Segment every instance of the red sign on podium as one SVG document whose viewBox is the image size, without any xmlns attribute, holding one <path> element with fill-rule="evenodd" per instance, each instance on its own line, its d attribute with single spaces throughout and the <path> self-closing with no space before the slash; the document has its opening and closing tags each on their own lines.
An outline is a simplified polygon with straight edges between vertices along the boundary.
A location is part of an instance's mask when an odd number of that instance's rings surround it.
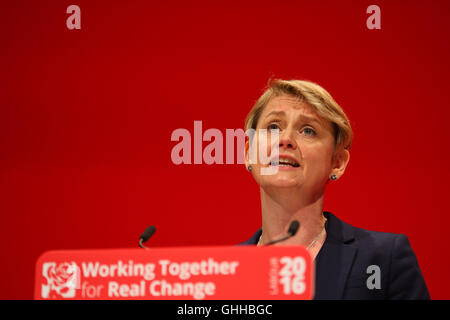
<svg viewBox="0 0 450 320">
<path fill-rule="evenodd" d="M 36 264 L 35 289 L 35 299 L 106 299 L 187 300 L 193 299 L 236 300 L 296 299 L 301 300 L 312 299 L 314 292 L 314 267 L 309 252 L 302 246 L 273 246 L 269 247 L 235 246 L 233 247 L 201 247 L 134 249 L 81 250 L 71 251 L 49 251 L 41 255 Z"/>
</svg>

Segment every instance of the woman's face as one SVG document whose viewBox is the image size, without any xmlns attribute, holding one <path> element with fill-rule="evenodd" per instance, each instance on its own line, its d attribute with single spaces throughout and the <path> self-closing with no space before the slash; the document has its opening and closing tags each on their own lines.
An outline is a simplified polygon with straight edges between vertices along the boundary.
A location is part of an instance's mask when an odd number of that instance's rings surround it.
<svg viewBox="0 0 450 320">
<path fill-rule="evenodd" d="M 277 165 L 276 163 L 268 164 L 252 164 L 252 172 L 255 179 L 262 188 L 281 188 L 294 187 L 315 193 L 323 191 L 331 174 L 336 173 L 340 174 L 339 168 L 343 162 L 334 160 L 335 143 L 332 126 L 330 122 L 320 117 L 311 107 L 295 98 L 287 95 L 282 95 L 271 99 L 260 116 L 256 129 L 265 129 L 270 137 L 270 129 L 279 129 L 279 163 L 277 168 L 273 168 L 274 174 L 261 174 L 261 168 L 266 168 Z M 267 151 L 269 159 L 275 154 L 270 146 L 272 142 L 268 142 Z M 253 139 L 255 143 L 262 140 Z M 348 163 L 348 157 L 343 168 Z"/>
</svg>

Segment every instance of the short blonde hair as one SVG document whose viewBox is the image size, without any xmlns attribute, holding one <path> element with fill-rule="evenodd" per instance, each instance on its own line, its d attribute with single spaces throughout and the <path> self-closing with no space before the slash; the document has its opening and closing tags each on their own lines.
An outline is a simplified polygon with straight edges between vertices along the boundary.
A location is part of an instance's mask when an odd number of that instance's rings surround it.
<svg viewBox="0 0 450 320">
<path fill-rule="evenodd" d="M 245 122 L 245 129 L 256 129 L 260 116 L 266 106 L 272 98 L 283 95 L 288 95 L 299 99 L 307 104 L 315 110 L 319 116 L 327 120 L 332 124 L 334 131 L 336 149 L 344 148 L 350 149 L 353 138 L 353 131 L 351 127 L 350 122 L 343 110 L 326 90 L 317 84 L 306 80 L 286 80 L 277 79 L 273 80 L 269 80 L 267 88 L 257 101 L 247 116 Z"/>
</svg>

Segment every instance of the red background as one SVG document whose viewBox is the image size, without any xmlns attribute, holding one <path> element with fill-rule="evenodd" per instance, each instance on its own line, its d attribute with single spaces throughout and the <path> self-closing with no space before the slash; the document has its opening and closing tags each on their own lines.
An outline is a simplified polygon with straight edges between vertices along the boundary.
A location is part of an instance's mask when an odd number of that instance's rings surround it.
<svg viewBox="0 0 450 320">
<path fill-rule="evenodd" d="M 450 220 L 447 208 L 450 154 L 449 139 L 450 3 L 446 1 L 286 1 L 29 1 L 3 1 L 0 8 L 1 57 L 0 118 L 0 211 L 2 216 L 0 282 L 0 298 L 32 299 L 35 261 L 42 252 L 55 249 L 136 247 L 139 234 L 151 223 L 159 229 L 149 243 L 153 246 L 232 245 L 247 240 L 260 225 L 259 188 L 242 165 L 174 165 L 171 161 L 171 132 L 179 127 L 193 131 L 193 120 L 203 120 L 203 129 L 242 128 L 245 117 L 270 77 L 308 79 L 323 85 L 347 112 L 356 133 L 350 163 L 344 178 L 328 187 L 325 208 L 353 225 L 373 230 L 407 234 L 417 255 L 432 297 L 438 299 L 449 298 L 450 270 L 447 229 Z M 81 7 L 81 30 L 66 29 L 66 7 L 75 3 Z M 382 30 L 368 30 L 366 8 L 372 4 L 380 5 Z"/>
</svg>

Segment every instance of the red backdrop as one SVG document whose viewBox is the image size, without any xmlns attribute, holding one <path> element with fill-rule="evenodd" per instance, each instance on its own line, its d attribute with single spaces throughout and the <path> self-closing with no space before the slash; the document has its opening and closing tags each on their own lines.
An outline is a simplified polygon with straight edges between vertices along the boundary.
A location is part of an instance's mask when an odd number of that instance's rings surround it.
<svg viewBox="0 0 450 320">
<path fill-rule="evenodd" d="M 171 161 L 171 132 L 180 127 L 193 132 L 193 120 L 203 120 L 203 129 L 242 128 L 245 116 L 261 93 L 269 77 L 309 79 L 323 85 L 348 113 L 356 133 L 350 163 L 344 178 L 328 187 L 325 208 L 353 225 L 373 230 L 406 234 L 411 241 L 433 298 L 448 298 L 450 260 L 447 231 L 450 220 L 447 208 L 450 154 L 449 143 L 450 2 L 446 1 L 230 1 L 10 1 L 1 3 L 0 174 L 0 211 L 2 216 L 0 282 L 0 298 L 32 298 L 34 264 L 41 252 L 56 249 L 136 247 L 139 234 L 151 223 L 159 229 L 150 242 L 151 246 L 230 245 L 246 240 L 260 225 L 259 189 L 242 165 L 174 165 Z M 81 30 L 68 30 L 66 8 L 73 3 L 81 7 Z M 375 3 L 381 8 L 381 30 L 368 30 L 366 8 Z"/>
</svg>

